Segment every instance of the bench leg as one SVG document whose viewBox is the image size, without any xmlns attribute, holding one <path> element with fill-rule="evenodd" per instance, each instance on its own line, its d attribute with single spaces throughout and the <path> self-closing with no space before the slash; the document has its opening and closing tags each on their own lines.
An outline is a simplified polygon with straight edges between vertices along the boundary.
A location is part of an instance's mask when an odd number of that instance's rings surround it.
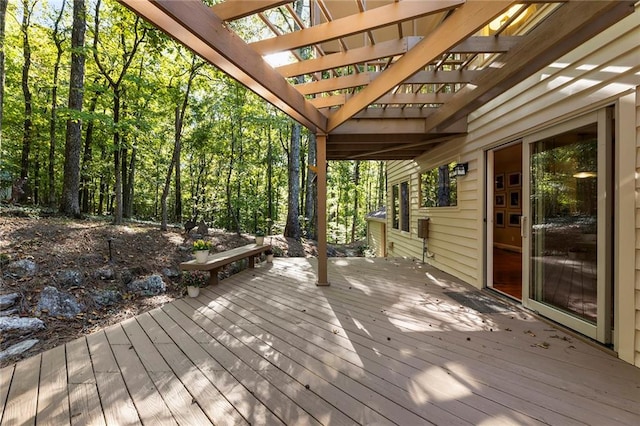
<svg viewBox="0 0 640 426">
<path fill-rule="evenodd" d="M 209 285 L 216 286 L 214 285 L 218 285 L 218 274 L 219 268 L 215 269 L 213 269 L 209 271 L 210 275 L 209 280 Z"/>
<path fill-rule="evenodd" d="M 252 269 L 255 267 L 255 256 L 249 256 L 248 261 L 248 267 Z"/>
</svg>

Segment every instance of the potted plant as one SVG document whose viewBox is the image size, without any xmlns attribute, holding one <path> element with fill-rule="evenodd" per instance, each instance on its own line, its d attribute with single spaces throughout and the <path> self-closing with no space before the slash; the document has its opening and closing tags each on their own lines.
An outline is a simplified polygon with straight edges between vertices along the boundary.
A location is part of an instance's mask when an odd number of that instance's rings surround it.
<svg viewBox="0 0 640 426">
<path fill-rule="evenodd" d="M 267 263 L 273 263 L 274 251 L 270 248 L 264 252 L 266 256 L 266 259 Z"/>
<path fill-rule="evenodd" d="M 264 237 L 265 235 L 263 231 L 261 230 L 257 230 L 255 234 L 255 237 L 256 245 L 260 246 L 263 245 L 264 241 Z"/>
<path fill-rule="evenodd" d="M 199 294 L 200 288 L 206 286 L 208 283 L 208 274 L 202 271 L 188 271 L 183 273 L 181 280 L 182 285 L 186 287 L 189 297 L 197 297 Z"/>
<path fill-rule="evenodd" d="M 206 263 L 209 253 L 211 246 L 210 242 L 200 239 L 193 242 L 193 251 L 196 257 L 196 263 Z"/>
</svg>

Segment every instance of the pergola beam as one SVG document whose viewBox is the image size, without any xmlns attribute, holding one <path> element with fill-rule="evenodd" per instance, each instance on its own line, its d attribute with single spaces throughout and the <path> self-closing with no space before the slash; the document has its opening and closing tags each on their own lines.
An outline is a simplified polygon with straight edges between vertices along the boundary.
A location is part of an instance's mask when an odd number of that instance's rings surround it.
<svg viewBox="0 0 640 426">
<path fill-rule="evenodd" d="M 556 59 L 578 46 L 634 11 L 634 1 L 574 1 L 570 1 L 561 6 L 562 7 L 528 34 L 521 44 L 501 58 L 502 67 L 493 69 L 490 74 L 484 75 L 476 80 L 473 87 L 466 87 L 457 92 L 451 100 L 427 119 L 427 129 L 434 129 L 463 117 L 488 102 Z"/>
<path fill-rule="evenodd" d="M 294 86 L 301 94 L 306 95 L 341 90 L 355 87 L 368 85 L 382 73 L 380 72 L 369 72 L 339 77 L 329 78 L 318 81 L 300 84 Z M 479 77 L 488 70 L 463 70 L 447 71 L 440 70 L 436 71 L 422 71 L 415 74 L 411 77 L 403 82 L 403 84 L 459 84 L 468 83 Z"/>
<path fill-rule="evenodd" d="M 446 11 L 464 4 L 464 0 L 421 0 L 419 1 L 408 1 L 396 2 L 353 15 L 338 19 L 301 30 L 275 37 L 251 43 L 250 46 L 261 55 L 265 55 L 290 50 L 334 40 L 355 34 L 432 14 Z"/>
<path fill-rule="evenodd" d="M 199 0 L 172 1 L 168 0 L 119 0 L 127 7 L 194 51 L 199 55 L 299 122 L 313 131 L 326 129 L 326 117 L 312 105 L 239 37 L 227 28 L 222 20 L 207 6 Z"/>
<path fill-rule="evenodd" d="M 291 2 L 293 0 L 226 0 L 210 7 L 219 18 L 224 21 L 231 21 L 235 20 L 271 9 Z"/>
<path fill-rule="evenodd" d="M 381 104 L 404 105 L 442 104 L 451 99 L 452 94 L 436 93 L 398 93 L 381 96 L 376 102 Z M 323 108 L 327 108 L 340 105 L 344 105 L 350 97 L 344 94 L 321 97 L 310 99 L 310 102 L 319 109 Z"/>
<path fill-rule="evenodd" d="M 424 37 L 412 36 L 380 43 L 375 45 L 352 49 L 348 51 L 335 53 L 316 58 L 277 67 L 276 70 L 285 77 L 291 77 L 323 71 L 390 57 L 404 54 L 418 43 Z M 505 53 L 515 46 L 523 38 L 518 36 L 504 37 L 483 36 L 481 37 L 472 37 L 462 42 L 450 50 L 450 53 L 470 53 L 474 54 L 485 53 Z"/>
<path fill-rule="evenodd" d="M 375 45 L 352 49 L 348 51 L 344 52 L 335 53 L 320 57 L 277 67 L 276 70 L 285 77 L 292 77 L 346 66 L 378 59 L 390 57 L 403 54 L 413 47 L 422 37 L 406 37 L 404 38 L 382 42 Z"/>
<path fill-rule="evenodd" d="M 432 133 L 426 129 L 426 123 L 424 119 L 418 118 L 388 118 L 383 120 L 377 119 L 352 119 L 344 123 L 332 132 L 332 138 L 341 135 L 351 135 L 355 134 L 362 135 L 371 135 L 371 138 L 379 138 L 385 135 L 395 135 L 399 134 L 408 135 L 427 135 Z M 441 131 L 433 132 L 439 134 L 459 134 L 467 132 L 467 120 L 461 119 Z"/>
<path fill-rule="evenodd" d="M 445 21 L 418 44 L 404 55 L 363 90 L 359 92 L 341 108 L 329 117 L 328 131 L 330 132 L 341 124 L 388 92 L 431 62 L 441 56 L 463 40 L 476 32 L 493 19 L 508 9 L 515 2 L 510 0 L 496 1 L 468 0 L 465 4 L 456 9 Z"/>
</svg>

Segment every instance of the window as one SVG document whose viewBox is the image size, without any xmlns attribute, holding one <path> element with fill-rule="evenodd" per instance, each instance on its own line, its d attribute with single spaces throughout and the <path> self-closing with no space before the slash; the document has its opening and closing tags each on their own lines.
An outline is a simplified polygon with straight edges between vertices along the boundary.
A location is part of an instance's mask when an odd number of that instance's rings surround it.
<svg viewBox="0 0 640 426">
<path fill-rule="evenodd" d="M 408 232 L 409 230 L 409 187 L 408 182 L 402 182 L 401 185 L 401 226 L 401 230 Z"/>
<path fill-rule="evenodd" d="M 420 178 L 421 202 L 421 207 L 434 207 L 457 206 L 457 179 L 451 175 L 456 162 L 452 162 L 432 169 L 425 172 L 421 173 Z"/>
<path fill-rule="evenodd" d="M 392 225 L 393 229 L 399 229 L 400 204 L 399 201 L 399 186 L 400 185 L 396 184 L 392 186 Z"/>
<path fill-rule="evenodd" d="M 403 231 L 409 232 L 409 219 L 410 215 L 409 196 L 409 183 L 406 181 L 392 186 L 392 227 L 395 229 L 399 229 Z"/>
</svg>

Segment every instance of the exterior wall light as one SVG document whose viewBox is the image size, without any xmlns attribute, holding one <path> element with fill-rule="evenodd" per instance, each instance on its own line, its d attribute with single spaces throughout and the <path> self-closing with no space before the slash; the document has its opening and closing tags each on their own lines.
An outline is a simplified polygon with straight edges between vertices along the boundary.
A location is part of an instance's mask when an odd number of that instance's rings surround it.
<svg viewBox="0 0 640 426">
<path fill-rule="evenodd" d="M 457 163 L 454 167 L 452 171 L 452 176 L 455 177 L 459 177 L 464 176 L 467 174 L 468 168 L 468 163 Z"/>
</svg>

